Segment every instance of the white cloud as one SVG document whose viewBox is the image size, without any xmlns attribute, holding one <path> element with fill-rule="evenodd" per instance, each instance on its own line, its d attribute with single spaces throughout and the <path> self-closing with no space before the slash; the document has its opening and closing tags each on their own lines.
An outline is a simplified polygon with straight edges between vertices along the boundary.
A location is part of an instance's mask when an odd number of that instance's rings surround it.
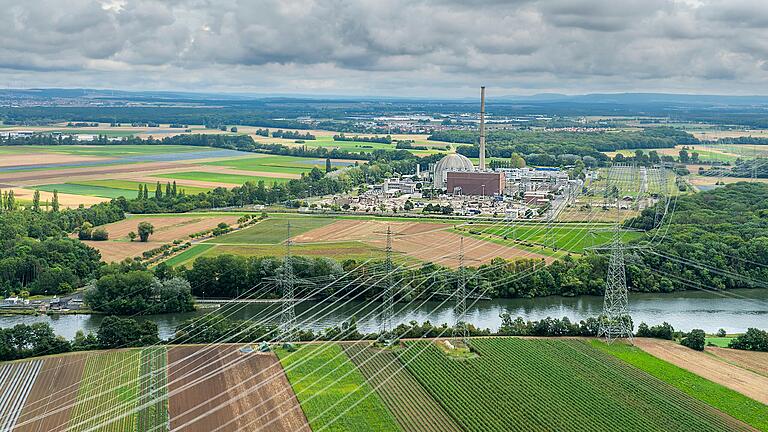
<svg viewBox="0 0 768 432">
<path fill-rule="evenodd" d="M 337 94 L 357 94 L 465 96 L 483 81 L 498 93 L 552 91 L 575 92 L 602 91 L 686 91 L 704 93 L 766 93 L 768 45 L 768 7 L 763 1 L 727 0 L 549 0 L 545 1 L 357 0 L 29 0 L 23 2 L 0 0 L 0 77 L 19 86 L 60 86 L 276 92 L 327 92 Z"/>
</svg>

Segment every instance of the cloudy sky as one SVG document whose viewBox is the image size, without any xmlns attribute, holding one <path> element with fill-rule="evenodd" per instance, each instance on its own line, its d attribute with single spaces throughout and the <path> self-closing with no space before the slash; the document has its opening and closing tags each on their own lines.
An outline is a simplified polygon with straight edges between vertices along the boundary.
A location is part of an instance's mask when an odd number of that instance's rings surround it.
<svg viewBox="0 0 768 432">
<path fill-rule="evenodd" d="M 63 87 L 279 93 L 451 97 L 476 95 L 476 87 L 483 83 L 495 94 L 567 93 L 645 91 L 714 94 L 768 94 L 768 0 L 551 0 L 545 1 L 451 0 L 0 0 L 0 87 Z"/>
</svg>

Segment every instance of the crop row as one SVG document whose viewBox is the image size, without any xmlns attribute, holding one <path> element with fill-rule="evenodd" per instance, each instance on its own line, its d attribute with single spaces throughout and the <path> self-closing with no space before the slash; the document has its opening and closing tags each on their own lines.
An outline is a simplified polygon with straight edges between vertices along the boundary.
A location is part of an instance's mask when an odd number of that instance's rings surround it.
<svg viewBox="0 0 768 432">
<path fill-rule="evenodd" d="M 12 430 L 20 415 L 25 402 L 44 362 L 40 360 L 16 363 L 5 364 L 0 367 L 0 431 L 8 431 Z"/>
<path fill-rule="evenodd" d="M 420 385 L 407 369 L 403 368 L 393 351 L 374 348 L 360 343 L 343 345 L 345 352 L 363 374 L 368 382 L 377 392 L 406 432 L 457 432 L 461 430 L 436 402 Z"/>
<path fill-rule="evenodd" d="M 397 431 L 401 430 L 393 417 L 359 371 L 344 353 L 338 345 L 303 345 L 293 352 L 277 351 L 289 381 L 309 422 L 311 430 L 376 432 Z"/>
<path fill-rule="evenodd" d="M 170 429 L 168 408 L 167 381 L 166 367 L 167 363 L 167 352 L 165 347 L 155 347 L 142 350 L 140 372 L 141 379 L 138 403 L 140 409 L 137 414 L 137 432 L 150 431 L 166 431 Z"/>
<path fill-rule="evenodd" d="M 76 402 L 71 414 L 68 430 L 75 432 L 88 430 L 107 431 L 132 431 L 136 429 L 136 415 L 135 410 L 139 388 L 138 383 L 138 378 L 141 355 L 141 350 L 129 350 L 102 353 L 89 357 L 86 363 Z"/>
<path fill-rule="evenodd" d="M 734 430 L 736 423 L 715 414 L 712 409 L 665 384 L 614 360 L 581 342 L 544 339 L 494 338 L 472 341 L 480 355 L 477 359 L 459 360 L 450 358 L 430 342 L 411 342 L 398 356 L 427 390 L 467 431 L 536 431 L 559 430 L 565 431 L 680 430 L 715 431 Z"/>
</svg>

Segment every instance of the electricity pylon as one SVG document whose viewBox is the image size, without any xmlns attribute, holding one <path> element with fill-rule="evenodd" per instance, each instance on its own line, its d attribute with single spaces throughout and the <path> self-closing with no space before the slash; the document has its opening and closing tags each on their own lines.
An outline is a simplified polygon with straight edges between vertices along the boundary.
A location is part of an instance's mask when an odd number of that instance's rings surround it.
<svg viewBox="0 0 768 432">
<path fill-rule="evenodd" d="M 628 292 L 625 269 L 623 245 L 621 239 L 619 201 L 622 196 L 619 192 L 616 196 L 616 209 L 617 219 L 611 244 L 608 249 L 610 254 L 605 289 L 603 311 L 600 321 L 598 336 L 604 336 L 609 343 L 618 338 L 625 337 L 632 341 L 632 328 L 628 305 Z"/>
<path fill-rule="evenodd" d="M 390 338 L 392 330 L 394 295 L 394 285 L 392 271 L 393 271 L 392 258 L 392 234 L 391 227 L 388 225 L 386 235 L 386 247 L 385 251 L 386 255 L 385 262 L 385 283 L 386 283 L 383 302 L 382 321 L 382 336 L 385 340 Z"/>
<path fill-rule="evenodd" d="M 298 340 L 295 309 L 296 300 L 295 295 L 295 288 L 297 284 L 310 284 L 311 282 L 306 281 L 296 278 L 294 271 L 291 250 L 293 243 L 291 236 L 291 225 L 289 220 L 287 223 L 287 236 L 282 276 L 270 279 L 277 282 L 281 288 L 282 300 L 278 339 L 286 346 L 290 346 Z"/>
<path fill-rule="evenodd" d="M 454 337 L 459 338 L 466 346 L 468 343 L 468 329 L 466 317 L 466 297 L 467 299 L 464 259 L 464 240 L 462 236 L 460 240 L 459 257 L 459 271 L 457 287 L 455 295 L 456 297 L 455 313 L 456 317 L 456 323 L 453 331 Z"/>
</svg>

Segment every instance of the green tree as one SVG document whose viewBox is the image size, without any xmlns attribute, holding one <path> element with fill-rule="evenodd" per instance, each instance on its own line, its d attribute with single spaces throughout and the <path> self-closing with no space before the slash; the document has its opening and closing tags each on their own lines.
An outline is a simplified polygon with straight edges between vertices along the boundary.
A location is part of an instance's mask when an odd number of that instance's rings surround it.
<svg viewBox="0 0 768 432">
<path fill-rule="evenodd" d="M 703 330 L 699 329 L 693 329 L 686 337 L 681 340 L 681 344 L 688 347 L 699 351 L 703 351 L 705 347 L 705 334 Z"/>
<path fill-rule="evenodd" d="M 527 165 L 523 157 L 518 153 L 513 153 L 510 158 L 510 167 L 513 168 L 523 168 Z"/>
<path fill-rule="evenodd" d="M 11 189 L 8 193 L 6 200 L 6 208 L 8 211 L 12 211 L 16 210 L 17 206 L 15 199 L 15 195 L 13 189 Z"/>
<path fill-rule="evenodd" d="M 177 187 L 175 179 L 172 184 L 172 188 L 171 193 L 172 191 L 172 196 L 177 196 Z"/>
<path fill-rule="evenodd" d="M 137 199 L 139 199 L 139 200 L 143 198 L 143 195 L 144 189 L 142 184 L 139 184 L 138 186 L 138 190 Z"/>
<path fill-rule="evenodd" d="M 107 316 L 102 322 L 98 330 L 96 338 L 100 347 L 106 349 L 147 346 L 159 343 L 158 329 L 156 324 L 151 321 L 142 321 L 140 324 L 137 320 L 130 318 L 121 318 L 114 316 Z"/>
<path fill-rule="evenodd" d="M 103 228 L 98 228 L 93 231 L 92 236 L 92 240 L 97 241 L 104 241 L 108 240 L 109 236 L 108 232 Z"/>
<path fill-rule="evenodd" d="M 128 233 L 129 240 L 132 242 L 136 239 L 137 235 L 136 232 L 131 231 L 131 232 Z"/>
<path fill-rule="evenodd" d="M 78 238 L 81 240 L 91 240 L 92 238 L 93 230 L 92 232 L 93 225 L 89 222 L 85 221 L 78 230 Z"/>
<path fill-rule="evenodd" d="M 51 204 L 51 208 L 53 212 L 59 212 L 59 204 L 58 191 L 54 188 Z"/>
<path fill-rule="evenodd" d="M 158 200 L 162 198 L 162 188 L 160 183 L 159 181 L 156 183 L 155 198 L 158 199 Z"/>
<path fill-rule="evenodd" d="M 171 197 L 172 193 L 171 186 L 170 182 L 167 182 L 166 185 L 165 192 L 165 196 L 167 197 Z"/>
<path fill-rule="evenodd" d="M 145 200 L 149 199 L 148 198 L 148 186 L 145 184 L 144 183 L 143 198 Z"/>
<path fill-rule="evenodd" d="M 150 235 L 154 233 L 154 226 L 148 222 L 144 221 L 139 223 L 137 229 L 139 238 L 141 242 L 147 242 Z"/>
<path fill-rule="evenodd" d="M 325 163 L 325 172 L 328 173 L 332 171 L 332 166 L 330 158 L 326 158 Z"/>
<path fill-rule="evenodd" d="M 40 194 L 39 190 L 36 189 L 34 192 L 32 202 L 32 210 L 35 212 L 40 212 Z"/>
</svg>

